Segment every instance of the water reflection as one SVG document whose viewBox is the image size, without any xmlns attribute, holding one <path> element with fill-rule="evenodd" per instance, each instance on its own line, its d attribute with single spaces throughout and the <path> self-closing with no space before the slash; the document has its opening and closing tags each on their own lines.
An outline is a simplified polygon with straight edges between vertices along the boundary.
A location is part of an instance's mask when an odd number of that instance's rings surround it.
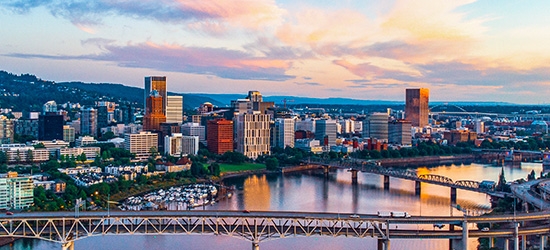
<svg viewBox="0 0 550 250">
<path fill-rule="evenodd" d="M 352 185 L 351 174 L 342 170 L 330 172 L 328 179 L 321 171 L 297 173 L 235 177 L 224 181 L 226 185 L 236 185 L 236 192 L 233 198 L 221 201 L 204 209 L 237 210 L 247 209 L 253 210 L 333 212 L 338 213 L 365 213 L 372 214 L 378 211 L 406 211 L 413 215 L 461 215 L 459 211 L 451 208 L 450 197 L 450 188 L 430 184 L 422 183 L 420 196 L 415 194 L 415 185 L 413 181 L 390 178 L 390 190 L 384 190 L 382 176 L 365 173 L 358 173 L 358 182 Z M 251 247 L 249 242 L 222 236 L 139 236 L 114 236 L 94 237 L 78 241 L 75 245 L 75 249 L 137 249 L 142 249 L 146 244 L 148 249 L 245 249 Z M 520 168 L 473 164 L 469 165 L 455 165 L 413 169 L 420 174 L 433 174 L 445 176 L 457 180 L 490 180 L 497 181 L 502 168 L 508 181 L 525 177 L 533 170 L 538 174 L 543 170 L 540 163 L 524 163 Z M 361 239 L 337 237 L 290 237 L 285 239 L 274 240 L 261 243 L 261 249 L 376 249 L 376 240 L 369 238 Z M 466 208 L 483 211 L 490 208 L 490 197 L 484 194 L 457 189 L 457 203 Z M 434 240 L 417 239 L 413 240 L 392 240 L 391 249 L 448 249 L 448 240 Z M 33 245 L 32 249 L 60 249 L 59 244 L 30 240 Z M 13 249 L 28 249 L 22 244 L 28 240 L 16 242 Z M 471 249 L 475 249 L 477 244 L 475 239 L 470 239 Z M 429 224 L 426 229 L 432 229 Z"/>
</svg>

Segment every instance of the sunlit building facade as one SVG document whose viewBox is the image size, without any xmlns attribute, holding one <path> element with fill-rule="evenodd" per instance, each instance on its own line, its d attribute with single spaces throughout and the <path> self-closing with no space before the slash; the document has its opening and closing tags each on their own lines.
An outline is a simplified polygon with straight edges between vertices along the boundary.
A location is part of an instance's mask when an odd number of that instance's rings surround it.
<svg viewBox="0 0 550 250">
<path fill-rule="evenodd" d="M 410 121 L 412 126 L 419 127 L 423 127 L 428 125 L 429 105 L 429 89 L 425 88 L 421 88 L 419 89 L 406 89 L 406 101 L 405 114 L 406 120 Z"/>
</svg>

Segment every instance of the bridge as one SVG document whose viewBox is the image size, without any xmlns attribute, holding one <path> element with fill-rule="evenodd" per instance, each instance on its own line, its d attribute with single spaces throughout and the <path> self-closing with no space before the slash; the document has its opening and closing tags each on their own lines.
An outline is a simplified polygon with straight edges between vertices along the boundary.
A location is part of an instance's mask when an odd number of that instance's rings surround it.
<svg viewBox="0 0 550 250">
<path fill-rule="evenodd" d="M 384 188 L 389 190 L 390 181 L 390 177 L 410 180 L 415 182 L 415 192 L 418 196 L 421 191 L 421 182 L 444 186 L 451 188 L 451 203 L 456 203 L 456 190 L 460 189 L 482 193 L 501 198 L 510 195 L 510 193 L 495 191 L 494 189 L 481 186 L 479 181 L 469 180 L 461 180 L 453 181 L 451 178 L 443 176 L 431 174 L 419 175 L 414 171 L 402 170 L 397 170 L 379 166 L 375 163 L 370 161 L 355 160 L 341 161 L 314 161 L 308 160 L 307 164 L 313 164 L 318 165 L 325 170 L 326 176 L 329 172 L 329 168 L 349 169 L 347 170 L 352 173 L 352 181 L 357 182 L 357 172 L 364 172 L 382 175 L 384 176 Z"/>
<path fill-rule="evenodd" d="M 63 249 L 74 249 L 74 241 L 90 237 L 105 235 L 188 235 L 192 234 L 209 235 L 221 235 L 240 238 L 250 241 L 254 250 L 258 250 L 260 241 L 299 236 L 340 236 L 364 238 L 369 237 L 378 239 L 378 249 L 390 250 L 390 239 L 412 239 L 417 238 L 450 239 L 456 249 L 468 249 L 468 240 L 463 240 L 472 237 L 500 237 L 514 240 L 514 250 L 519 248 L 519 236 L 534 235 L 541 235 L 541 243 L 545 242 L 546 236 L 550 231 L 548 224 L 550 214 L 542 212 L 525 214 L 475 217 L 418 217 L 404 218 L 382 217 L 366 214 L 320 213 L 303 212 L 219 211 L 209 210 L 205 211 L 140 211 L 82 212 L 78 214 L 67 212 L 20 213 L 12 215 L 0 215 L 0 237 L 10 237 L 33 238 L 61 243 Z M 449 230 L 419 230 L 409 226 L 421 224 L 449 224 Z M 504 223 L 501 228 L 488 231 L 474 229 L 473 223 Z M 540 221 L 537 226 L 519 226 L 519 222 Z M 455 225 L 462 228 L 455 231 Z M 398 227 L 393 225 L 403 225 Z"/>
</svg>

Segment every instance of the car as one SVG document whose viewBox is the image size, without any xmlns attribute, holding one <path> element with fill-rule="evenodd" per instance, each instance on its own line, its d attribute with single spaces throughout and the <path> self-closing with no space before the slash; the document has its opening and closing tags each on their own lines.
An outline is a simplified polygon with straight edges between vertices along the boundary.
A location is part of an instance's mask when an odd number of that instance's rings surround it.
<svg viewBox="0 0 550 250">
<path fill-rule="evenodd" d="M 354 215 L 349 215 L 350 218 L 360 218 L 360 216 L 356 214 L 352 214 Z"/>
<path fill-rule="evenodd" d="M 13 215 L 14 213 L 10 211 L 8 211 L 7 210 L 6 215 Z"/>
<path fill-rule="evenodd" d="M 490 229 L 487 227 L 485 227 L 480 230 L 483 232 L 488 232 Z"/>
<path fill-rule="evenodd" d="M 434 224 L 433 226 L 438 228 L 441 229 L 446 225 L 442 224 Z"/>
<path fill-rule="evenodd" d="M 246 209 L 241 212 L 245 213 L 250 213 L 250 211 Z"/>
</svg>

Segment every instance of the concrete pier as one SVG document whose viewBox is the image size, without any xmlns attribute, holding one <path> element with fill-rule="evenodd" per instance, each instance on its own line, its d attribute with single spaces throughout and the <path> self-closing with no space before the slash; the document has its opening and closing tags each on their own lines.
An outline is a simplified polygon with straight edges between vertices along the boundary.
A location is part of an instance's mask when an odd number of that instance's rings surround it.
<svg viewBox="0 0 550 250">
<path fill-rule="evenodd" d="M 389 190 L 390 182 L 390 176 L 386 175 L 384 175 L 384 188 L 385 190 Z"/>
</svg>

